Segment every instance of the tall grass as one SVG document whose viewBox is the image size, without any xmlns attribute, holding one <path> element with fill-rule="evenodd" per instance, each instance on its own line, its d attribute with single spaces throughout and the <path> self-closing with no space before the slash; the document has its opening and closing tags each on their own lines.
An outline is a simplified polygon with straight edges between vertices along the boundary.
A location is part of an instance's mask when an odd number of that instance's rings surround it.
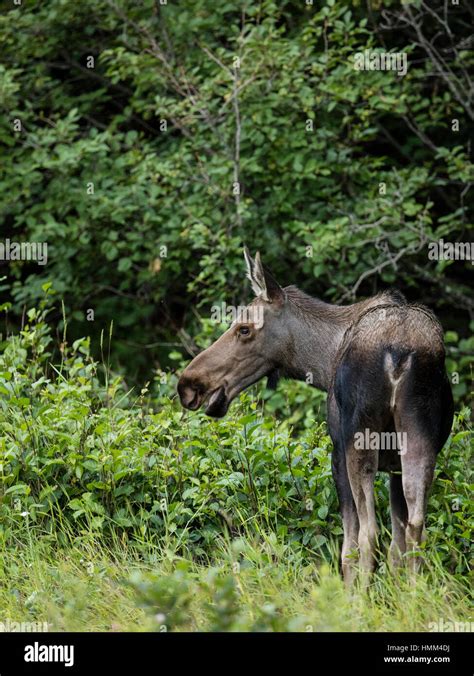
<svg viewBox="0 0 474 676">
<path fill-rule="evenodd" d="M 472 619 L 468 585 L 447 572 L 436 555 L 431 555 L 425 564 L 424 572 L 414 580 L 402 573 L 393 574 L 381 567 L 366 591 L 345 589 L 337 570 L 337 557 L 310 562 L 300 544 L 293 545 L 273 532 L 248 533 L 236 539 L 224 536 L 217 538 L 212 553 L 198 561 L 173 539 L 128 541 L 123 536 L 105 540 L 93 530 L 76 536 L 71 530 L 63 533 L 62 544 L 39 533 L 35 527 L 25 521 L 14 547 L 3 550 L 0 556 L 0 616 L 14 621 L 47 622 L 51 631 L 428 631 L 438 622 L 467 622 Z"/>
</svg>

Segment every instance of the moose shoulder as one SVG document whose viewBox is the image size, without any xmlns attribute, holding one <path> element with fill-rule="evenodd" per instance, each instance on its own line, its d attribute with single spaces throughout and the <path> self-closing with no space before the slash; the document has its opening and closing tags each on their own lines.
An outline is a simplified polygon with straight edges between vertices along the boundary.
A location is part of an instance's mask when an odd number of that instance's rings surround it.
<svg viewBox="0 0 474 676">
<path fill-rule="evenodd" d="M 392 532 L 389 560 L 397 566 L 408 551 L 410 569 L 416 571 L 421 563 L 417 551 L 422 539 L 428 492 L 433 480 L 436 457 L 449 435 L 453 417 L 452 395 L 444 364 L 445 356 L 442 329 L 435 316 L 426 307 L 408 304 L 399 292 L 386 292 L 350 306 L 335 306 L 310 297 L 293 286 L 282 288 L 262 264 L 258 252 L 254 261 L 246 249 L 245 254 L 249 277 L 256 297 L 222 336 L 189 364 L 179 379 L 178 392 L 183 406 L 194 411 L 205 403 L 207 415 L 218 417 L 225 415 L 232 400 L 243 390 L 265 376 L 274 381 L 277 375 L 304 380 L 328 392 L 328 425 L 333 444 L 332 467 L 343 521 L 342 572 L 347 583 L 352 583 L 358 567 L 363 574 L 374 570 L 377 534 L 374 495 L 374 478 L 378 470 L 389 471 Z"/>
</svg>

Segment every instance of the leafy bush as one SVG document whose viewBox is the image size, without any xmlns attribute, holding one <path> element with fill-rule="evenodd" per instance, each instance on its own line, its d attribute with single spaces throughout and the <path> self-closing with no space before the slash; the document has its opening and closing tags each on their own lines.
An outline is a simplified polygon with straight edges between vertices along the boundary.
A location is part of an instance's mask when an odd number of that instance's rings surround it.
<svg viewBox="0 0 474 676">
<path fill-rule="evenodd" d="M 40 533 L 61 537 L 61 525 L 65 519 L 76 533 L 94 532 L 108 538 L 118 535 L 136 541 L 145 538 L 161 542 L 173 542 L 176 549 L 189 552 L 197 559 L 211 555 L 217 538 L 245 536 L 259 538 L 262 532 L 273 532 L 290 546 L 303 547 L 308 557 L 322 556 L 330 560 L 342 532 L 330 466 L 331 444 L 324 423 L 302 419 L 296 434 L 285 417 L 279 419 L 261 409 L 262 399 L 247 392 L 234 404 L 228 417 L 217 423 L 201 414 L 186 414 L 167 393 L 151 401 L 145 387 L 137 396 L 125 389 L 123 379 L 112 375 L 106 362 L 99 364 L 90 357 L 88 339 L 77 340 L 70 347 L 64 334 L 61 341 L 62 361 L 53 367 L 49 359 L 52 340 L 46 319 L 49 289 L 40 310 L 30 310 L 22 333 L 4 340 L 0 361 L 0 417 L 3 433 L 0 443 L 2 536 L 7 543 L 25 520 Z M 471 439 L 466 409 L 457 416 L 453 433 L 438 463 L 437 475 L 428 513 L 429 547 L 435 548 L 448 569 L 460 575 L 466 573 L 469 541 L 470 479 L 468 463 Z M 379 509 L 385 526 L 388 522 L 388 493 L 384 476 L 377 480 Z M 298 407 L 300 392 L 293 390 L 294 400 L 284 405 Z M 174 389 L 173 377 L 167 386 Z"/>
<path fill-rule="evenodd" d="M 446 326 L 465 340 L 472 334 L 472 302 L 469 283 L 470 261 L 429 261 L 427 244 L 442 239 L 453 242 L 469 240 L 468 188 L 473 172 L 469 156 L 470 85 L 467 75 L 474 59 L 469 48 L 471 16 L 466 5 L 451 6 L 447 23 L 444 3 L 372 3 L 369 16 L 365 4 L 346 0 L 309 3 L 291 0 L 236 3 L 186 0 L 161 6 L 152 0 L 111 2 L 50 0 L 13 6 L 0 15 L 0 47 L 4 63 L 0 68 L 0 142 L 3 146 L 0 170 L 0 216 L 4 238 L 49 242 L 49 264 L 43 268 L 24 261 L 10 261 L 3 287 L 14 298 L 8 321 L 18 328 L 24 307 L 39 301 L 42 283 L 51 279 L 65 300 L 73 337 L 91 334 L 97 343 L 102 329 L 115 322 L 114 362 L 131 379 L 147 380 L 150 361 L 161 367 L 169 365 L 167 342 L 187 343 L 180 329 L 193 336 L 199 326 L 197 314 L 208 317 L 210 306 L 223 300 L 236 304 L 242 285 L 242 242 L 261 252 L 283 284 L 296 283 L 312 294 L 340 302 L 394 285 L 440 312 Z M 405 78 L 393 72 L 354 70 L 355 53 L 382 49 L 407 53 L 410 67 Z M 236 92 L 240 124 L 240 146 L 236 148 Z M 95 322 L 85 320 L 89 309 L 95 310 Z M 240 200 L 234 195 L 236 176 L 240 185 Z M 22 131 L 14 131 L 13 120 L 21 120 Z M 466 388 L 460 387 L 455 394 L 466 399 Z M 461 368 L 467 386 L 472 374 Z M 449 63 L 449 76 L 438 63 Z"/>
</svg>

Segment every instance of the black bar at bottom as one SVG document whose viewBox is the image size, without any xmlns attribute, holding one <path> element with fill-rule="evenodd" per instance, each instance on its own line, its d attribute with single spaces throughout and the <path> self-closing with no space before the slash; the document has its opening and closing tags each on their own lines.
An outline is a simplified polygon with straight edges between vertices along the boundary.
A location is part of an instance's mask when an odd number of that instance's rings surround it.
<svg viewBox="0 0 474 676">
<path fill-rule="evenodd" d="M 425 633 L 419 634 L 397 633 L 297 633 L 103 633 L 0 633 L 0 676 L 17 676 L 25 674 L 83 674 L 88 676 L 96 673 L 139 674 L 155 674 L 160 672 L 193 673 L 197 670 L 209 673 L 223 674 L 229 670 L 243 671 L 261 669 L 264 674 L 271 669 L 298 671 L 308 668 L 308 673 L 327 674 L 329 669 L 351 673 L 358 671 L 367 674 L 441 674 L 472 675 L 472 633 Z"/>
</svg>

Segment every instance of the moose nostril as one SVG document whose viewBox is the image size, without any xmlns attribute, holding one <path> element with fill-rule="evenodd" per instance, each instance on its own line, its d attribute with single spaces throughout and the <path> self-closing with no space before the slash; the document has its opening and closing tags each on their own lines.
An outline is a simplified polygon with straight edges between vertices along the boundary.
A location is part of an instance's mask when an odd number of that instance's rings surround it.
<svg viewBox="0 0 474 676">
<path fill-rule="evenodd" d="M 178 386 L 178 392 L 182 405 L 187 408 L 197 408 L 199 402 L 201 391 L 200 387 L 196 384 L 188 381 L 179 381 Z"/>
</svg>

